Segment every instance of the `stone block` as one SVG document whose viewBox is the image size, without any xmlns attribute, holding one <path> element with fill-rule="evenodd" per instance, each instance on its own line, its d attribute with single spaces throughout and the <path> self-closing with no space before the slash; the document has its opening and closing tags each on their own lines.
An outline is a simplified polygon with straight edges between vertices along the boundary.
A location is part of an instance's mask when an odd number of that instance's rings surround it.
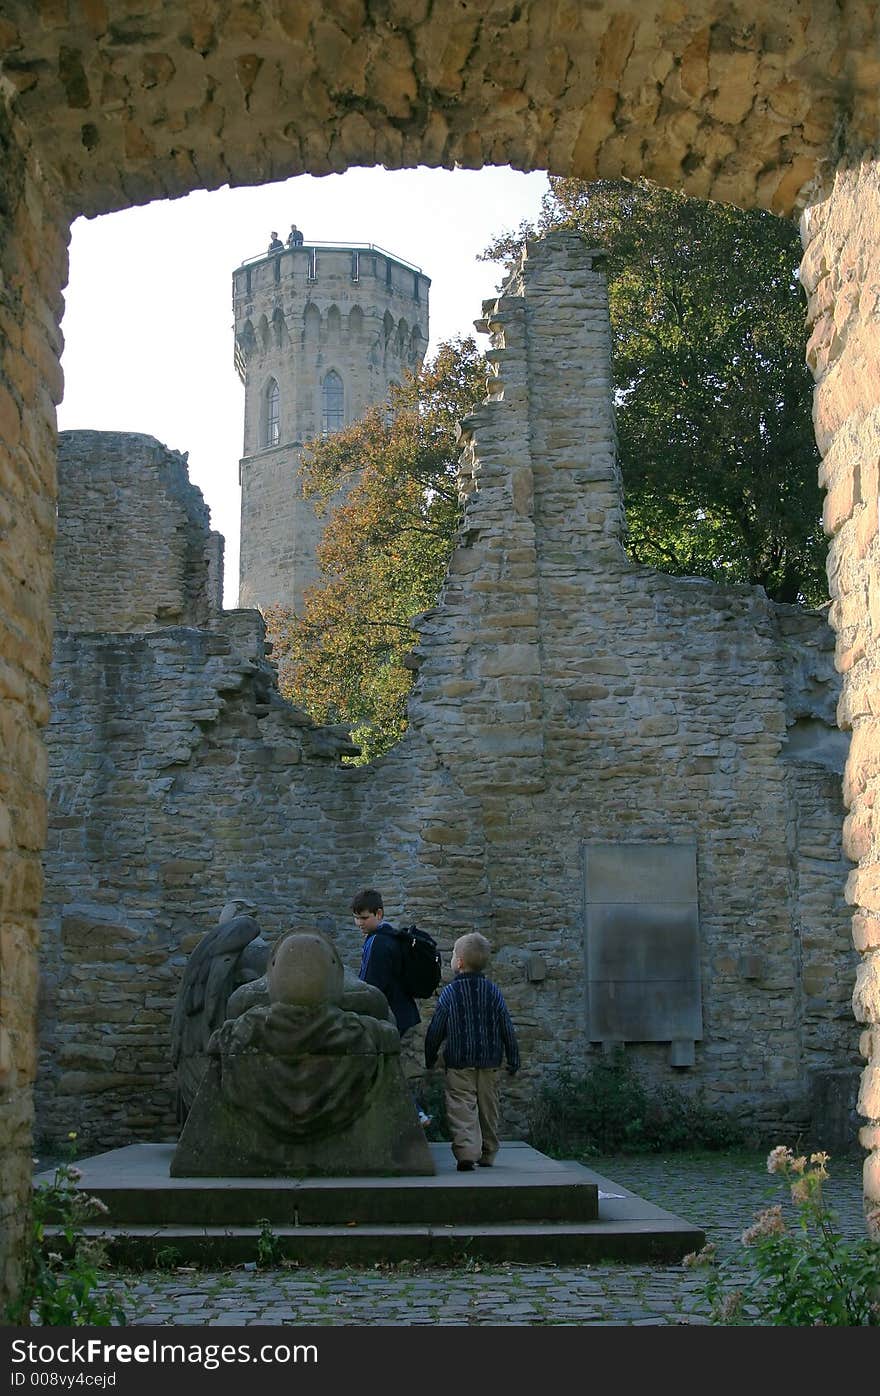
<svg viewBox="0 0 880 1396">
<path fill-rule="evenodd" d="M 666 843 L 659 840 L 651 843 L 611 843 L 589 842 L 584 845 L 584 852 L 589 904 L 645 904 L 697 902 L 696 846 L 691 843 Z"/>
<path fill-rule="evenodd" d="M 825 1150 L 833 1156 L 851 1152 L 857 1146 L 858 1126 L 857 1100 L 860 1075 L 857 1067 L 813 1072 L 810 1077 L 810 1139 L 812 1148 Z"/>
<path fill-rule="evenodd" d="M 860 1114 L 867 1119 L 873 1121 L 880 1121 L 880 1065 L 868 1065 L 862 1071 L 858 1090 L 857 1109 Z"/>
<path fill-rule="evenodd" d="M 852 1000 L 853 1013 L 858 1023 L 880 1023 L 880 953 L 873 951 L 866 955 L 858 966 Z"/>
</svg>

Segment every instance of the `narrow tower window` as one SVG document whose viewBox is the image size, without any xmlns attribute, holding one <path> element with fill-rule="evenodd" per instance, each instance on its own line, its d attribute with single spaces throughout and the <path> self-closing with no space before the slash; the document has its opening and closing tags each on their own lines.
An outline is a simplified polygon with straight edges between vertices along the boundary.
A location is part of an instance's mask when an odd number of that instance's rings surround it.
<svg viewBox="0 0 880 1396">
<path fill-rule="evenodd" d="M 265 397 L 265 422 L 264 445 L 270 447 L 278 444 L 280 437 L 279 412 L 279 390 L 277 382 L 273 378 L 267 386 Z"/>
<path fill-rule="evenodd" d="M 308 250 L 308 264 L 307 279 L 312 281 L 317 279 L 317 255 L 315 247 Z"/>
<path fill-rule="evenodd" d="M 331 370 L 323 380 L 322 391 L 322 433 L 325 435 L 341 429 L 344 424 L 344 393 L 342 380 L 335 371 Z"/>
<path fill-rule="evenodd" d="M 352 251 L 351 260 L 351 278 L 352 282 L 359 282 L 359 251 Z"/>
</svg>

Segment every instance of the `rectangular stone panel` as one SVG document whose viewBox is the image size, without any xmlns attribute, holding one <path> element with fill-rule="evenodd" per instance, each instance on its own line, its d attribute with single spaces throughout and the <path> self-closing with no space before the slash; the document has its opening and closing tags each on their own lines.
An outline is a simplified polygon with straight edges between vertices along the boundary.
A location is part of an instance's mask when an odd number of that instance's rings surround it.
<svg viewBox="0 0 880 1396">
<path fill-rule="evenodd" d="M 696 844 L 690 843 L 636 842 L 626 843 L 588 842 L 584 846 L 588 901 L 592 903 L 673 903 L 697 901 Z"/>
<path fill-rule="evenodd" d="M 702 1036 L 699 935 L 695 844 L 629 843 L 614 844 L 584 844 L 585 956 L 586 1006 L 589 1041 L 603 1042 L 699 1040 Z"/>
</svg>

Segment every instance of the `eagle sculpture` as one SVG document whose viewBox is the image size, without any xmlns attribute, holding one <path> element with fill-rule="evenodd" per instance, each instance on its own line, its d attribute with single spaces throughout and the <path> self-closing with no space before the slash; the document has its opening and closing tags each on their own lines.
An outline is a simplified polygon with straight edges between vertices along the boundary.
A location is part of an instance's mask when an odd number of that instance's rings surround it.
<svg viewBox="0 0 880 1396">
<path fill-rule="evenodd" d="M 207 1065 L 207 1045 L 212 1033 L 225 1022 L 228 999 L 237 987 L 260 978 L 266 970 L 270 947 L 262 937 L 259 924 L 253 916 L 254 904 L 242 898 L 232 898 L 223 908 L 217 925 L 203 936 L 189 956 L 177 996 L 171 1022 L 171 1061 L 177 1075 L 179 1120 L 184 1122 L 197 1092 Z"/>
</svg>

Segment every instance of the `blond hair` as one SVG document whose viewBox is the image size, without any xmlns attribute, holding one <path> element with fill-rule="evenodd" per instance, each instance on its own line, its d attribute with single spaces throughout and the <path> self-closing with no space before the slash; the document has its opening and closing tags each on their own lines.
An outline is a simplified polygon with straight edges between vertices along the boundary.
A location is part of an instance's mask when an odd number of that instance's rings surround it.
<svg viewBox="0 0 880 1396">
<path fill-rule="evenodd" d="M 458 938 L 455 942 L 453 948 L 453 957 L 463 969 L 473 971 L 482 971 L 488 963 L 491 952 L 491 947 L 487 938 L 480 933 L 473 932 Z"/>
</svg>

